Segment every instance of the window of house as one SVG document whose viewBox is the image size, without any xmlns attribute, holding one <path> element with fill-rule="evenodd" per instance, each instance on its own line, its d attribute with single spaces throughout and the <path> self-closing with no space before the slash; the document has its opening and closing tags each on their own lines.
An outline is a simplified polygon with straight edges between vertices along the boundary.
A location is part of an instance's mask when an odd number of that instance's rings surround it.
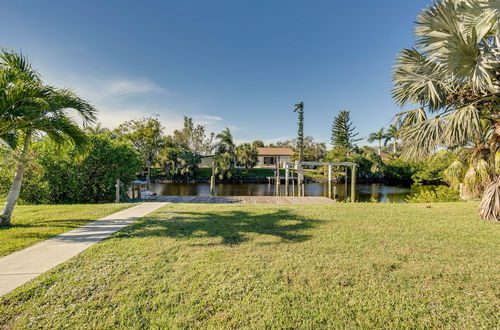
<svg viewBox="0 0 500 330">
<path fill-rule="evenodd" d="M 267 165 L 275 165 L 275 157 L 264 157 L 264 164 Z"/>
</svg>

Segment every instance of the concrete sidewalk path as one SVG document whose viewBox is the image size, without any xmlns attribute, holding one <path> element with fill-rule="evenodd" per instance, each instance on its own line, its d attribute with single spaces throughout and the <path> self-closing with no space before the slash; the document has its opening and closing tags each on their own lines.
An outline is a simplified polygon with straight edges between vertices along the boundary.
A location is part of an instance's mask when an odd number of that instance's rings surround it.
<svg viewBox="0 0 500 330">
<path fill-rule="evenodd" d="M 154 203 L 142 203 L 138 205 L 107 216 L 99 220 L 94 221 L 78 228 L 54 237 L 25 249 L 18 251 L 4 257 L 0 258 L 0 297 L 32 279 L 85 250 L 89 247 L 125 227 L 134 221 L 156 210 L 169 203 L 156 202 Z"/>
</svg>

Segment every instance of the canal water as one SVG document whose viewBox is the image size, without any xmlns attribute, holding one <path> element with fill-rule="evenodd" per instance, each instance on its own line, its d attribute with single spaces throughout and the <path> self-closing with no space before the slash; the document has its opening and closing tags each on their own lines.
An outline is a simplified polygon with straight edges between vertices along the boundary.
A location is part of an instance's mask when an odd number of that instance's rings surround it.
<svg viewBox="0 0 500 330">
<path fill-rule="evenodd" d="M 378 201 L 379 202 L 404 202 L 406 197 L 413 191 L 409 186 L 394 186 L 378 184 L 358 184 L 356 187 L 356 200 L 360 202 Z M 221 183 L 216 185 L 214 194 L 220 196 L 285 196 L 285 184 L 279 185 L 277 190 L 275 184 L 255 183 Z M 207 183 L 156 183 L 151 185 L 151 190 L 159 195 L 204 196 L 211 195 L 210 190 L 210 185 Z M 328 197 L 328 183 L 305 183 L 305 196 L 323 196 Z M 347 185 L 347 191 L 345 184 L 336 184 L 337 200 L 344 200 L 350 196 L 350 185 Z M 297 195 L 297 186 L 289 185 L 289 196 Z"/>
</svg>

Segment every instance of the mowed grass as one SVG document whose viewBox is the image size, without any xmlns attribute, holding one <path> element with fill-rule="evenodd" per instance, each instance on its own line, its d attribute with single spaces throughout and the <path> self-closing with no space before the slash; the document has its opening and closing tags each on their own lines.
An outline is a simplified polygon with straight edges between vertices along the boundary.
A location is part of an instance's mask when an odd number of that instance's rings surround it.
<svg viewBox="0 0 500 330">
<path fill-rule="evenodd" d="M 500 231 L 498 224 L 480 221 L 476 215 L 477 203 L 443 203 L 439 204 L 389 204 L 269 205 L 170 205 L 96 245 L 64 264 L 0 299 L 0 325 L 9 328 L 192 328 L 331 328 L 496 328 L 499 324 L 499 253 Z"/>
<path fill-rule="evenodd" d="M 0 227 L 0 257 L 22 249 L 49 238 L 78 227 L 90 221 L 98 219 L 105 216 L 132 206 L 134 204 L 85 204 L 83 205 L 19 205 L 15 207 L 12 219 L 11 221 L 12 225 L 8 227 Z"/>
</svg>

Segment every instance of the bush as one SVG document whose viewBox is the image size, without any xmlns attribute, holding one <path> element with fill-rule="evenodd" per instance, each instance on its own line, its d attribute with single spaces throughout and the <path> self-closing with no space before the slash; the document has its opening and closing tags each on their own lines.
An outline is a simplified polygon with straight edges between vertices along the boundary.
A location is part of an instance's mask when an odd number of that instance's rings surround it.
<svg viewBox="0 0 500 330">
<path fill-rule="evenodd" d="M 91 203 L 109 201 L 113 201 L 115 197 L 115 185 L 118 178 L 126 184 L 134 180 L 141 167 L 141 162 L 138 154 L 128 145 L 113 139 L 109 133 L 99 133 L 89 135 L 89 145 L 83 158 L 73 146 L 68 148 L 62 152 L 49 143 L 43 143 L 40 157 L 38 161 L 44 169 L 43 180 L 47 183 L 48 199 L 50 203 Z"/>
<path fill-rule="evenodd" d="M 419 170 L 419 166 L 414 163 L 407 162 L 399 158 L 387 161 L 385 164 L 384 170 L 385 180 L 392 182 L 412 182 L 412 176 Z"/>
<path fill-rule="evenodd" d="M 89 142 L 86 151 L 83 155 L 72 146 L 56 147 L 46 139 L 34 144 L 26 170 L 20 195 L 20 201 L 33 204 L 82 203 L 108 202 L 114 200 L 116 179 L 119 179 L 126 184 L 134 180 L 141 167 L 140 159 L 136 152 L 128 145 L 113 139 L 109 133 L 95 133 L 89 135 Z M 15 160 L 11 155 L 10 159 L 4 158 L 0 165 L 0 196 L 8 192 L 14 174 Z"/>
<path fill-rule="evenodd" d="M 406 202 L 419 203 L 447 202 L 458 201 L 459 199 L 459 191 L 450 187 L 446 186 L 434 186 L 436 187 L 431 187 L 427 189 L 421 189 L 414 194 L 406 198 Z"/>
<path fill-rule="evenodd" d="M 434 183 L 445 182 L 444 177 L 444 172 L 451 164 L 456 158 L 456 154 L 445 150 L 442 150 L 437 152 L 424 162 L 420 164 L 420 168 L 412 177 L 413 181 L 417 183 Z"/>
</svg>

